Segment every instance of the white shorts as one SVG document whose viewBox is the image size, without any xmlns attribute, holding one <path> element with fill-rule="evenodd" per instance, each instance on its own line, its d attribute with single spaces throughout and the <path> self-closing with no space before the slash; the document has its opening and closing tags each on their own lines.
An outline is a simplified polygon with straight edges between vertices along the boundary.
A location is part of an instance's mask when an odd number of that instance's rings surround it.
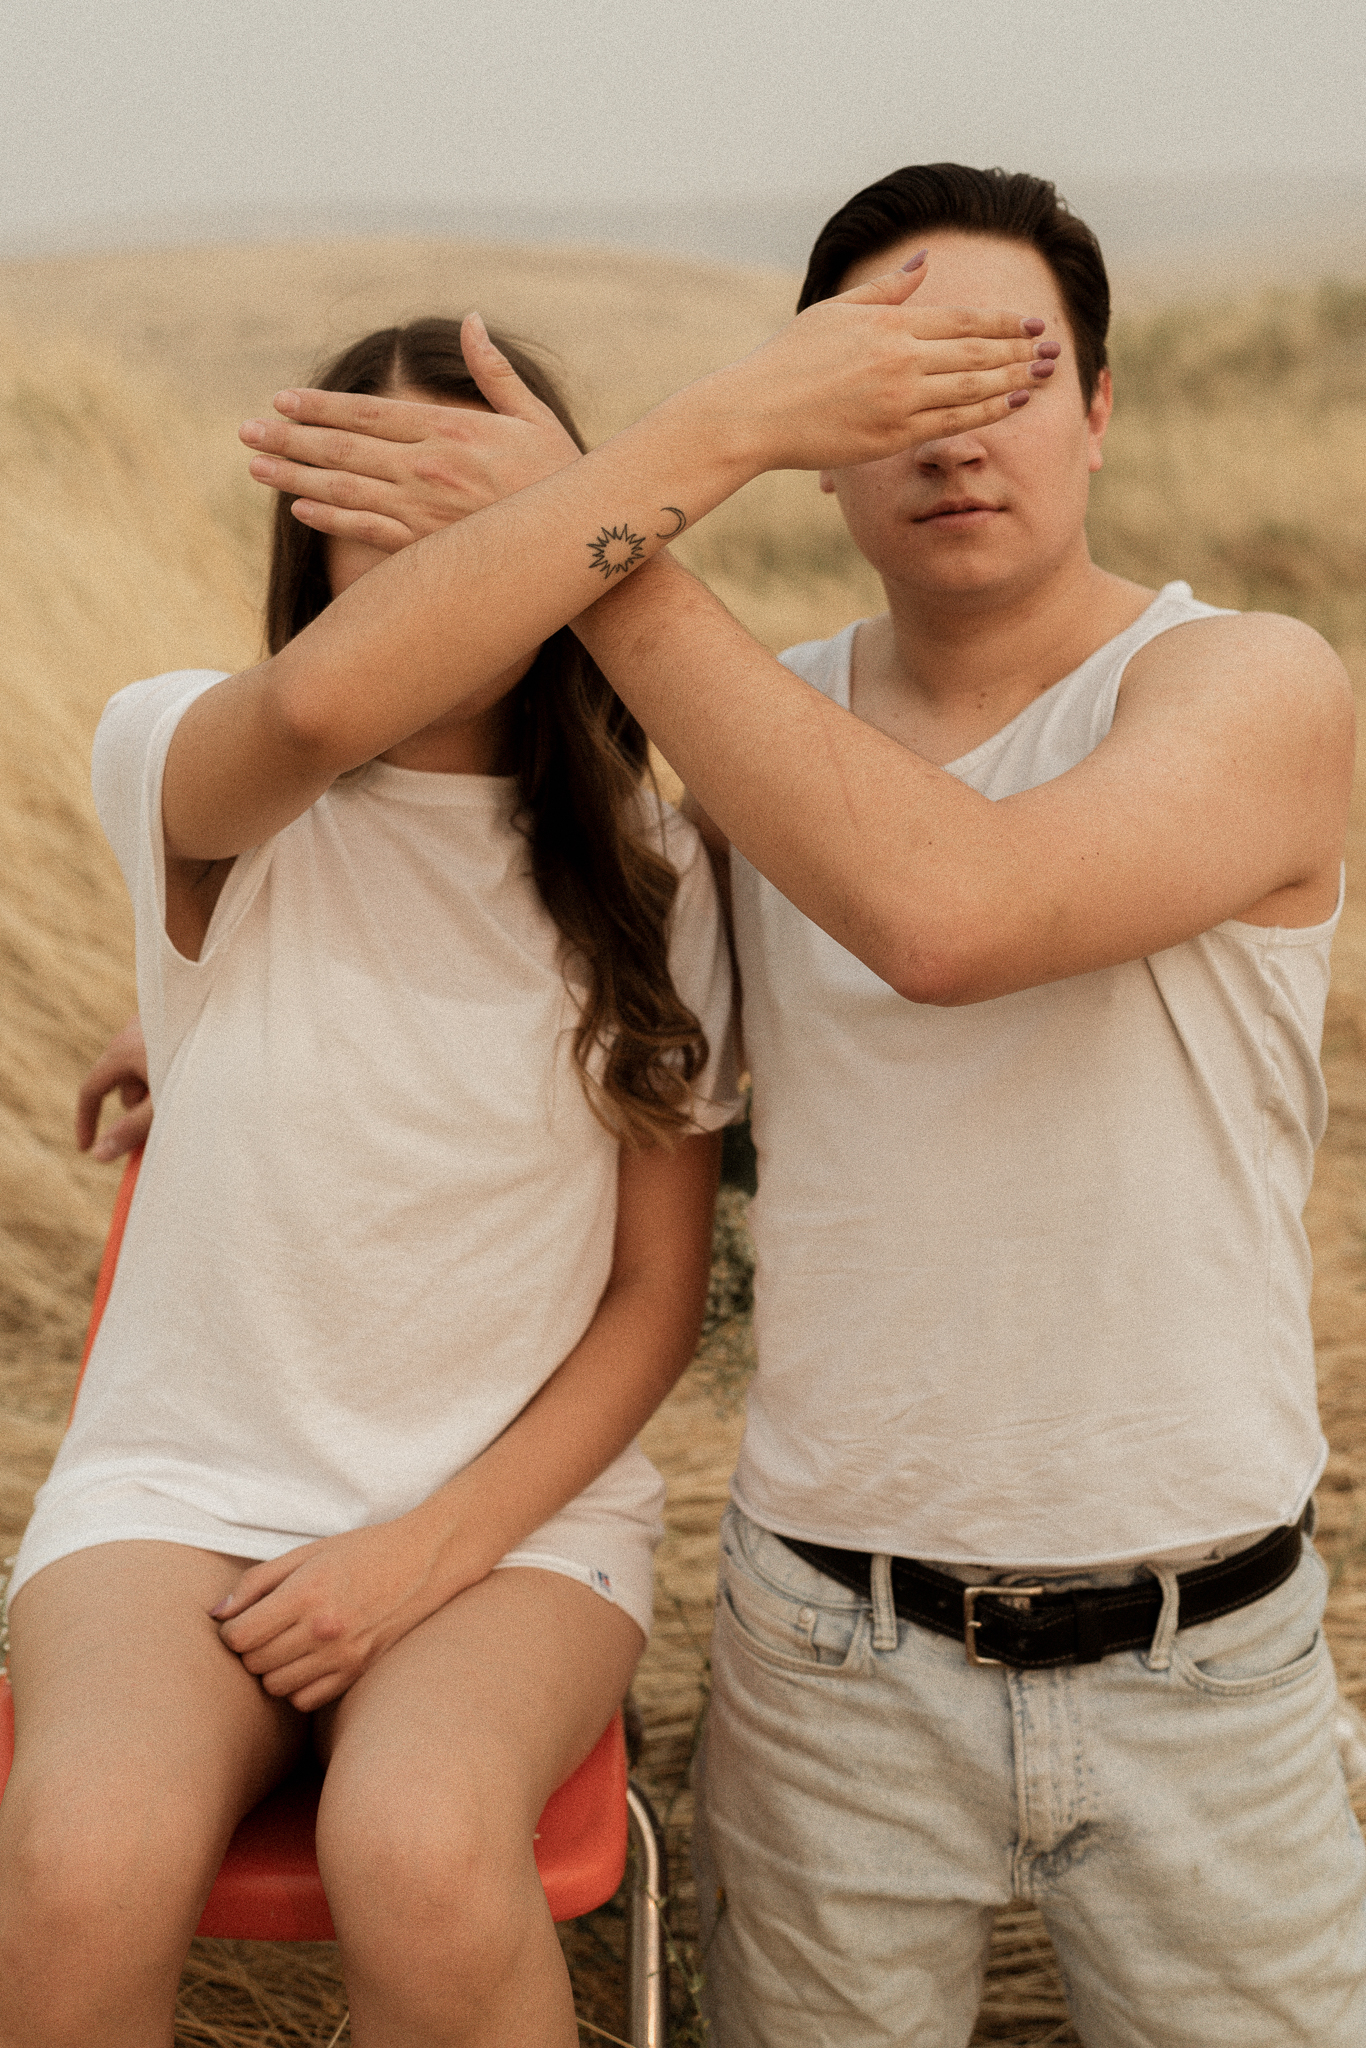
<svg viewBox="0 0 1366 2048">
<path fill-rule="evenodd" d="M 318 1538 L 314 1533 L 243 1528 L 142 1479 L 72 1471 L 40 1491 L 11 1574 L 7 1597 L 12 1600 L 26 1581 L 45 1566 L 79 1550 L 114 1541 L 137 1540 L 169 1541 L 259 1562 L 275 1558 Z M 618 1499 L 595 1498 L 596 1481 L 502 1559 L 494 1569 L 525 1567 L 548 1570 L 573 1578 L 624 1610 L 648 1637 L 652 1623 L 653 1555 L 662 1534 L 663 1482 L 637 1450 L 641 1482 L 628 1506 L 620 1501 L 619 1461 L 609 1469 Z"/>
</svg>

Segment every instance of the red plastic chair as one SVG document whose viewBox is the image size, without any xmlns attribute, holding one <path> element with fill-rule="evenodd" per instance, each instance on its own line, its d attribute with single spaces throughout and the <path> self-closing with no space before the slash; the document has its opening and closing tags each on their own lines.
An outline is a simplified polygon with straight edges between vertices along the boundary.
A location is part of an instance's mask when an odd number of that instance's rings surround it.
<svg viewBox="0 0 1366 2048">
<path fill-rule="evenodd" d="M 554 1919 L 563 1921 L 587 1913 L 614 1896 L 627 1866 L 629 1836 L 632 1870 L 628 1898 L 628 2009 L 632 2048 L 665 2048 L 667 2019 L 667 1985 L 661 1916 L 665 1869 L 661 1833 L 647 1799 L 628 1779 L 622 1715 L 618 1712 L 583 1765 L 552 1795 L 542 1814 L 533 1844 L 537 1867 Z M 283 1941 L 333 1940 L 335 1934 L 314 1851 L 314 1826 L 322 1773 L 311 1763 L 302 1765 L 240 1823 L 230 1843 L 196 1931 L 206 1936 Z M 141 1152 L 131 1155 L 119 1188 L 97 1283 L 76 1395 L 109 1294 L 141 1161 Z M 7 1780 L 13 1756 L 14 1710 L 8 1680 L 0 1672 L 0 1794 Z"/>
</svg>

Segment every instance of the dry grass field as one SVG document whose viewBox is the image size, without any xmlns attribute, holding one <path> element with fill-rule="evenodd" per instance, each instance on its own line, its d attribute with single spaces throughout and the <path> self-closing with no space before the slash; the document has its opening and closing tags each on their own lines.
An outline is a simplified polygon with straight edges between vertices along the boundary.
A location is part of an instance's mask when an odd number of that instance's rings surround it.
<svg viewBox="0 0 1366 2048">
<path fill-rule="evenodd" d="M 86 779 L 90 738 L 105 697 L 127 679 L 176 666 L 242 664 L 256 652 L 265 500 L 245 478 L 234 424 L 347 338 L 387 319 L 471 308 L 559 354 L 589 434 L 599 438 L 664 392 L 771 333 L 791 305 L 790 279 L 632 256 L 391 241 L 98 258 L 0 267 L 0 456 L 6 513 L 0 544 L 0 1320 L 0 1544 L 12 1550 L 62 1426 L 115 1177 L 74 1157 L 69 1124 L 79 1074 L 133 1005 L 130 929 L 122 885 L 95 822 Z M 1091 524 L 1097 559 L 1151 584 L 1181 574 L 1208 600 L 1293 611 L 1329 634 L 1366 690 L 1366 287 L 1332 282 L 1313 292 L 1188 305 L 1119 320 L 1114 352 L 1120 399 Z M 1330 1625 L 1345 1690 L 1366 1703 L 1366 902 L 1359 892 L 1366 810 L 1359 810 L 1324 1053 L 1334 1108 L 1310 1210 L 1322 1392 L 1333 1457 L 1321 1492 L 1323 1543 L 1336 1575 Z M 687 1761 L 703 1696 L 716 1526 L 737 1438 L 747 1332 L 731 1313 L 648 1432 L 649 1447 L 669 1479 L 669 1533 L 660 1558 L 657 1628 L 636 1688 L 647 1728 L 642 1773 L 667 1815 L 674 1852 L 678 2038 L 696 2038 L 687 1983 L 696 1968 L 686 1873 Z M 683 552 L 756 634 L 777 648 L 876 608 L 878 592 L 811 477 L 766 478 L 685 538 Z M 344 2010 L 330 1949 L 250 1951 L 201 1942 L 185 1975 L 179 2042 L 327 2045 Z M 1034 1915 L 1002 1915 L 978 2040 L 1029 2044 L 1072 2040 L 1046 1940 Z M 619 1915 L 612 1907 L 566 1932 L 584 2022 L 619 2036 Z M 734 1283 L 743 1257 L 743 1198 L 728 1196 L 719 1280 Z"/>
</svg>

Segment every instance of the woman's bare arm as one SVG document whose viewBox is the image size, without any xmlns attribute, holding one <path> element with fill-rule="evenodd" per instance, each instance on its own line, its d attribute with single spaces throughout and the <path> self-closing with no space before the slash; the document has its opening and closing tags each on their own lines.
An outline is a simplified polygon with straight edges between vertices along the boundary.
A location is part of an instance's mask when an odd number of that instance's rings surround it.
<svg viewBox="0 0 1366 2048">
<path fill-rule="evenodd" d="M 721 1140 L 716 1134 L 688 1138 L 674 1151 L 622 1152 L 613 1271 L 595 1316 L 580 1342 L 516 1419 L 488 1449 L 417 1508 L 394 1521 L 316 1542 L 246 1571 L 231 1597 L 214 1610 L 224 1640 L 272 1694 L 289 1697 L 300 1711 L 311 1711 L 344 1693 L 362 1671 L 421 1621 L 488 1573 L 500 1559 L 586 1487 L 626 1447 L 671 1388 L 693 1355 L 705 1302 Z"/>
<path fill-rule="evenodd" d="M 926 435 L 958 431 L 999 419 L 1027 395 L 1038 324 L 1015 315 L 905 306 L 920 277 L 897 272 L 807 310 L 757 353 L 689 387 L 595 452 L 397 554 L 347 591 L 276 657 L 205 692 L 186 711 L 169 749 L 162 802 L 168 856 L 187 863 L 225 859 L 265 839 L 302 813 L 336 777 L 456 710 L 478 710 L 501 694 L 496 681 L 542 641 L 752 477 L 769 468 L 838 466 L 877 458 Z M 476 321 L 464 336 L 470 365 L 492 405 L 533 432 L 543 431 L 545 410 L 518 382 Z M 477 434 L 478 413 L 453 414 Z"/>
</svg>

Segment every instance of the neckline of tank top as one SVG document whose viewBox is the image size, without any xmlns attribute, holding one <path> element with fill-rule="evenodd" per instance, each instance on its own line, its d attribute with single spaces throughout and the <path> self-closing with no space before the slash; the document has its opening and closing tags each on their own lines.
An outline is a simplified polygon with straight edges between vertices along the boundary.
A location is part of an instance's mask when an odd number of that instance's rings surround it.
<svg viewBox="0 0 1366 2048">
<path fill-rule="evenodd" d="M 1190 584 L 1179 579 L 1165 584 L 1131 626 L 1100 645 L 1091 655 L 1024 706 L 1009 722 L 965 754 L 943 765 L 944 771 L 957 776 L 1003 744 L 1027 720 L 1039 714 L 1039 710 L 1100 660 L 1113 657 L 1117 649 L 1125 648 L 1124 659 L 1143 642 L 1143 629 L 1151 623 L 1152 613 L 1168 599 L 1196 604 Z M 852 655 L 855 635 L 865 620 L 856 620 L 834 637 L 839 644 L 834 701 L 844 710 L 850 710 Z M 1134 647 L 1125 646 L 1133 639 Z"/>
<path fill-rule="evenodd" d="M 511 815 L 516 803 L 517 777 L 408 769 L 376 759 L 361 773 L 332 786 L 331 794 L 377 796 L 422 806 L 439 806 L 477 810 L 498 816 Z"/>
</svg>

